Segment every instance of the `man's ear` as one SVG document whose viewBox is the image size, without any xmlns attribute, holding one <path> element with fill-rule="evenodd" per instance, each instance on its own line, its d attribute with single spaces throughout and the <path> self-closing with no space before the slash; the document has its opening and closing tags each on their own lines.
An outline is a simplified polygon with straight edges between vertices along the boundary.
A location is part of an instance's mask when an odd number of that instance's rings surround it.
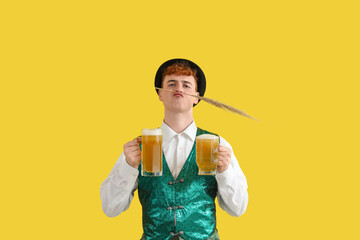
<svg viewBox="0 0 360 240">
<path fill-rule="evenodd" d="M 194 97 L 194 104 L 197 104 L 199 101 L 199 99 Z M 196 92 L 196 96 L 200 96 L 199 92 Z"/>
<path fill-rule="evenodd" d="M 159 100 L 162 101 L 163 101 L 162 96 L 162 92 L 159 88 L 158 92 Z"/>
</svg>

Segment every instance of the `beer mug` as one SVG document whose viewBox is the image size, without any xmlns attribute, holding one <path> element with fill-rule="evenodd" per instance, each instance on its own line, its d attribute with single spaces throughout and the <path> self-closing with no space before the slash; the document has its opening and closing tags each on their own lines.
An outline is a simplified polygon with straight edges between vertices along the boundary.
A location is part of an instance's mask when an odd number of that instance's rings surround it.
<svg viewBox="0 0 360 240">
<path fill-rule="evenodd" d="M 142 163 L 141 172 L 142 176 L 162 176 L 162 133 L 160 128 L 156 129 L 142 129 Z"/>
<path fill-rule="evenodd" d="M 196 137 L 196 162 L 198 166 L 199 170 L 198 174 L 201 175 L 215 175 L 218 164 L 218 156 L 219 138 L 218 136 L 209 134 L 203 134 Z"/>
</svg>

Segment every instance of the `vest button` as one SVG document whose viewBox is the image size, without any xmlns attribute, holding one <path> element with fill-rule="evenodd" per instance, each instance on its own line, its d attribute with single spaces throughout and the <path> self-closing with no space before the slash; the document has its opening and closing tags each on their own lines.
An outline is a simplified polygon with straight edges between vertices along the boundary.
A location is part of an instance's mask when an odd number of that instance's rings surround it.
<svg viewBox="0 0 360 240">
<path fill-rule="evenodd" d="M 169 181 L 168 184 L 171 185 L 174 183 L 171 181 Z"/>
<path fill-rule="evenodd" d="M 179 231 L 179 234 L 182 235 L 185 233 L 183 231 Z"/>
<path fill-rule="evenodd" d="M 170 232 L 170 235 L 174 236 L 174 232 Z"/>
<path fill-rule="evenodd" d="M 184 181 L 183 177 L 182 179 L 181 177 L 180 182 L 183 183 Z"/>
<path fill-rule="evenodd" d="M 168 207 L 168 210 L 172 210 L 172 207 Z"/>
<path fill-rule="evenodd" d="M 181 209 L 183 209 L 183 206 L 181 205 L 178 207 Z"/>
</svg>

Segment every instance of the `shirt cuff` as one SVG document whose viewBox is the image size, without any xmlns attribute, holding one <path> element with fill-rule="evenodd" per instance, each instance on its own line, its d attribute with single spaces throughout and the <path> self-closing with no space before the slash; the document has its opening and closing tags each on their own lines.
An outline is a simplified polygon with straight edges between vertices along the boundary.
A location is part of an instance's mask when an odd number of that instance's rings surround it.
<svg viewBox="0 0 360 240">
<path fill-rule="evenodd" d="M 126 160 L 124 158 L 124 160 L 120 165 L 117 171 L 120 176 L 121 176 L 125 179 L 135 179 L 138 177 L 139 171 L 138 169 L 134 168 L 128 164 Z"/>
<path fill-rule="evenodd" d="M 220 173 L 216 169 L 216 176 L 215 176 L 217 181 L 220 186 L 231 185 L 232 180 L 234 175 L 234 171 L 231 166 L 230 164 L 227 169 L 224 172 Z"/>
</svg>

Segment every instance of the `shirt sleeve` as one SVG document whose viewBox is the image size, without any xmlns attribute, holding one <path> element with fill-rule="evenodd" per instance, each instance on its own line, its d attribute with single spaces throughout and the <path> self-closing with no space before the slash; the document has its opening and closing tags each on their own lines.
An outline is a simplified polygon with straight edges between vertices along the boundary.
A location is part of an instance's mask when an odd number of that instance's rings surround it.
<svg viewBox="0 0 360 240">
<path fill-rule="evenodd" d="M 100 190 L 100 195 L 102 203 L 102 207 L 103 211 L 107 216 L 112 217 L 118 216 L 119 214 L 128 209 L 132 200 L 134 196 L 134 193 L 138 187 L 138 177 L 139 171 L 129 165 L 125 159 L 124 153 L 122 153 L 109 175 L 104 181 L 101 185 Z"/>
<path fill-rule="evenodd" d="M 242 171 L 234 154 L 231 146 L 226 140 L 220 137 L 220 145 L 227 147 L 231 149 L 232 153 L 231 161 L 229 167 L 225 171 L 221 173 L 217 172 L 216 178 L 218 185 L 218 194 L 217 194 L 219 205 L 225 211 L 232 216 L 238 216 L 242 215 L 245 211 L 247 207 L 248 201 L 247 182 L 244 174 Z"/>
</svg>

